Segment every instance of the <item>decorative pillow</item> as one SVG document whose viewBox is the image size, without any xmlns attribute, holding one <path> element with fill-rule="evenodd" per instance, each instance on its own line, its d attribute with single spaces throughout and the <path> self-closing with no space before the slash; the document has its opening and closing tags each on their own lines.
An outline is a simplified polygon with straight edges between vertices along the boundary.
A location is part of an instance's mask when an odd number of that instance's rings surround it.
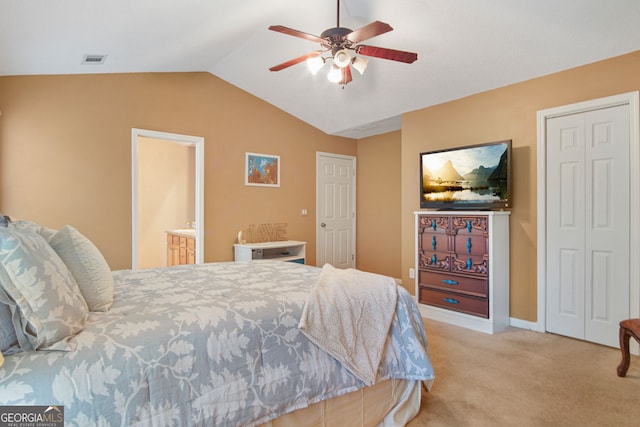
<svg viewBox="0 0 640 427">
<path fill-rule="evenodd" d="M 74 350 L 75 346 L 69 343 L 69 339 L 83 329 L 88 315 L 88 308 L 74 278 L 60 258 L 42 236 L 28 228 L 21 228 L 11 224 L 6 228 L 0 227 L 0 285 L 8 297 L 17 306 L 12 318 L 20 347 L 25 350 Z"/>
<path fill-rule="evenodd" d="M 14 326 L 12 320 L 12 314 L 10 309 L 8 305 L 4 303 L 0 302 L 0 352 L 6 352 L 10 348 L 18 344 L 17 338 Z"/>
<path fill-rule="evenodd" d="M 49 228 L 42 226 L 39 227 L 38 234 L 39 234 L 43 237 L 44 237 L 46 241 L 49 241 L 51 237 L 53 237 L 57 231 L 57 230 Z"/>
<path fill-rule="evenodd" d="M 48 241 L 56 232 L 56 230 L 41 226 L 41 225 L 32 221 L 19 219 L 11 222 L 18 230 L 23 230 L 25 229 L 34 231 L 39 234 L 43 237 Z"/>
<path fill-rule="evenodd" d="M 90 311 L 108 311 L 113 303 L 113 279 L 110 267 L 97 247 L 86 237 L 73 227 L 67 225 L 61 229 L 49 240 L 49 244 L 58 254 L 74 277 Z"/>
<path fill-rule="evenodd" d="M 31 231 L 38 233 L 42 227 L 42 226 L 35 222 L 27 220 L 18 219 L 11 221 L 11 225 L 15 230 L 22 231 L 26 230 Z"/>
</svg>

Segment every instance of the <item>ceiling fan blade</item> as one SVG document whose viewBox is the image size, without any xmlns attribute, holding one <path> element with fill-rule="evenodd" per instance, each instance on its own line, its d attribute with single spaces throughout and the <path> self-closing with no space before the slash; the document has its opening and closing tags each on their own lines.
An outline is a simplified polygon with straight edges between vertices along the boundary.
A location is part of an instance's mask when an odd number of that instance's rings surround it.
<svg viewBox="0 0 640 427">
<path fill-rule="evenodd" d="M 306 54 L 269 68 L 270 71 L 279 71 L 281 70 L 297 64 L 304 61 L 309 58 L 320 55 L 321 51 L 315 51 L 310 53 Z"/>
<path fill-rule="evenodd" d="M 379 21 L 374 22 L 354 31 L 350 33 L 345 37 L 353 43 L 358 43 L 371 38 L 379 35 L 394 30 L 389 24 Z"/>
<path fill-rule="evenodd" d="M 349 66 L 342 68 L 342 78 L 339 84 L 345 85 L 352 81 L 352 75 L 351 70 Z"/>
<path fill-rule="evenodd" d="M 293 29 L 279 25 L 275 25 L 270 27 L 267 29 L 274 31 L 293 36 L 305 39 L 314 42 L 319 43 L 323 43 L 324 39 L 314 35 L 306 33 Z"/>
<path fill-rule="evenodd" d="M 396 50 L 371 46 L 364 45 L 360 45 L 355 47 L 355 52 L 362 55 L 397 61 L 407 63 L 412 63 L 417 60 L 417 53 Z"/>
</svg>

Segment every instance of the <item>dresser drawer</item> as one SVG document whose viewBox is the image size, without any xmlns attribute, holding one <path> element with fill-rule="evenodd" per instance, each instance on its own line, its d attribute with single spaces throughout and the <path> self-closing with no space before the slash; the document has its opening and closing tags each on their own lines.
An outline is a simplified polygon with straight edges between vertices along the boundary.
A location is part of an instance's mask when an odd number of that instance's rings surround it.
<svg viewBox="0 0 640 427">
<path fill-rule="evenodd" d="M 488 217 L 484 216 L 453 216 L 451 219 L 451 225 L 453 233 L 464 235 L 488 235 Z"/>
<path fill-rule="evenodd" d="M 451 271 L 460 273 L 461 274 L 472 274 L 481 277 L 487 277 L 488 273 L 488 259 L 486 255 L 461 255 L 453 254 L 450 261 L 451 265 Z"/>
<path fill-rule="evenodd" d="M 419 284 L 451 291 L 463 293 L 485 298 L 488 296 L 488 284 L 486 278 L 479 278 L 456 276 L 426 271 L 419 271 Z"/>
<path fill-rule="evenodd" d="M 479 235 L 467 235 L 465 232 L 457 235 L 453 238 L 454 244 L 452 251 L 458 254 L 475 255 L 483 255 L 488 253 L 488 240 L 485 236 Z"/>
<path fill-rule="evenodd" d="M 419 247 L 420 248 L 426 251 L 449 251 L 449 236 L 441 233 L 436 233 L 426 232 L 421 234 L 420 238 Z"/>
<path fill-rule="evenodd" d="M 430 305 L 481 317 L 488 318 L 489 308 L 489 303 L 487 299 L 480 298 L 458 294 L 426 288 L 421 286 L 419 290 L 419 302 Z"/>
<path fill-rule="evenodd" d="M 418 262 L 419 268 L 424 268 L 433 270 L 444 271 L 450 271 L 451 265 L 451 255 L 445 252 L 421 251 L 418 255 Z"/>
<path fill-rule="evenodd" d="M 418 219 L 418 225 L 419 233 L 429 232 L 436 233 L 445 233 L 449 228 L 449 222 L 450 220 L 448 216 L 444 216 L 440 217 L 436 216 L 420 216 Z"/>
</svg>

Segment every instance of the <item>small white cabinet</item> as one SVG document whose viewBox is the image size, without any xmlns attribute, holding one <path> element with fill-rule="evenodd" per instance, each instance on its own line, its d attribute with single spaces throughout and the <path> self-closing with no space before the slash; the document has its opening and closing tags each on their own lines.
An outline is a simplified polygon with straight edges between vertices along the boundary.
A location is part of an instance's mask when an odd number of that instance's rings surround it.
<svg viewBox="0 0 640 427">
<path fill-rule="evenodd" d="M 305 263 L 306 242 L 289 240 L 285 241 L 253 243 L 234 244 L 234 261 L 248 261 L 258 259 L 272 259 L 280 261 L 296 262 L 301 264 Z"/>
</svg>

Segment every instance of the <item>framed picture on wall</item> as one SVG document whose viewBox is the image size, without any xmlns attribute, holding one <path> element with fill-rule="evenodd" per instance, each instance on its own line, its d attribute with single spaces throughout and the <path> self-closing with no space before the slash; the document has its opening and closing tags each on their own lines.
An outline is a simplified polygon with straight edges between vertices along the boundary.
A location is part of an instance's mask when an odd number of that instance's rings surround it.
<svg viewBox="0 0 640 427">
<path fill-rule="evenodd" d="M 245 185 L 250 186 L 280 187 L 280 156 L 271 155 L 247 152 L 245 162 Z"/>
</svg>

